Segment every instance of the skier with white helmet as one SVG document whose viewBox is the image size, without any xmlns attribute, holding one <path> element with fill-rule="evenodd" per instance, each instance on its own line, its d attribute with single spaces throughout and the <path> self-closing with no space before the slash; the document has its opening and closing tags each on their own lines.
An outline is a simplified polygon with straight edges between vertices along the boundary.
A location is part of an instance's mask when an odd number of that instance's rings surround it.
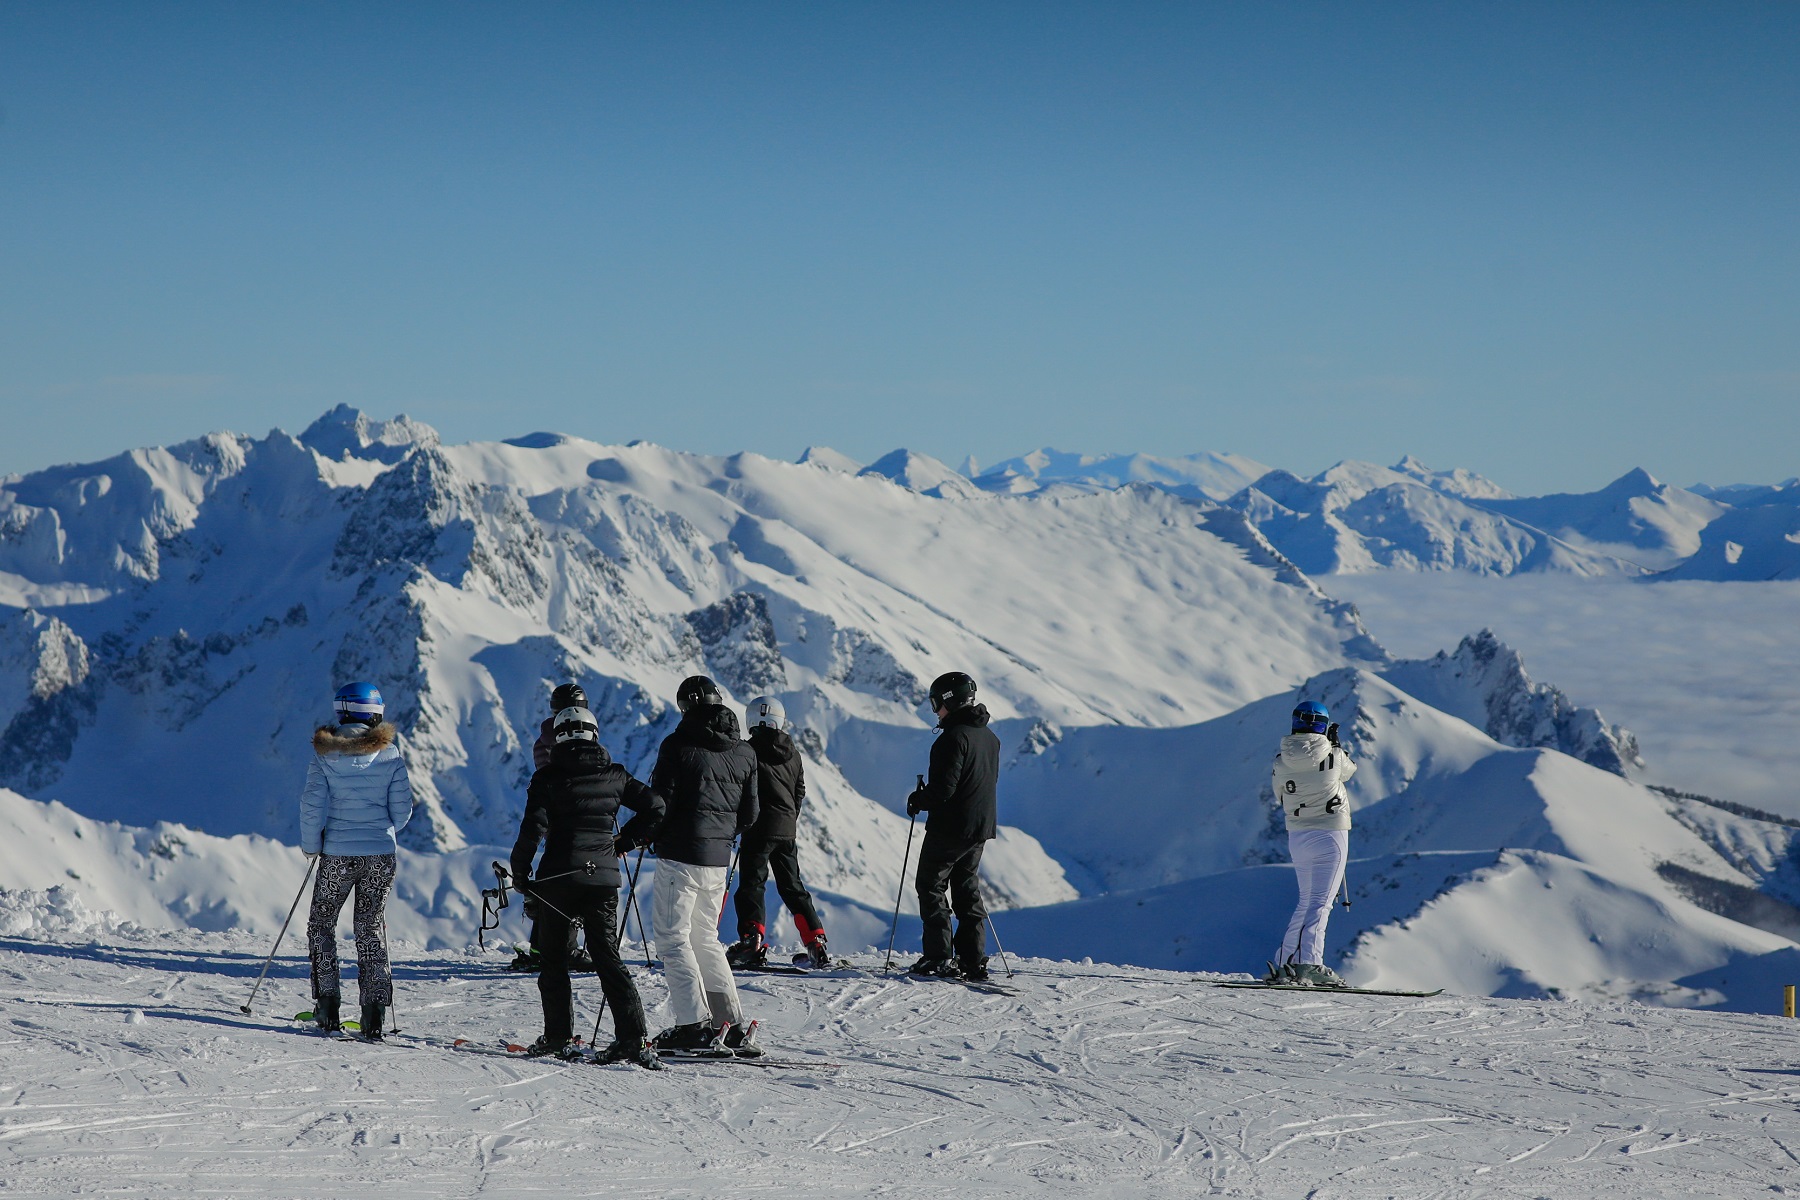
<svg viewBox="0 0 1800 1200">
<path fill-rule="evenodd" d="M 797 850 L 797 819 L 806 794 L 802 757 L 790 736 L 784 731 L 785 711 L 778 699 L 766 695 L 751 701 L 746 709 L 747 738 L 758 759 L 759 819 L 742 838 L 740 849 L 740 880 L 734 900 L 739 940 L 727 950 L 728 961 L 737 968 L 762 966 L 766 960 L 765 889 L 772 868 L 779 896 L 793 918 L 813 967 L 830 966 L 825 931 L 800 873 Z"/>
<path fill-rule="evenodd" d="M 663 1067 L 647 1040 L 647 1023 L 639 995 L 621 959 L 616 936 L 620 881 L 619 857 L 650 838 L 664 814 L 663 799 L 611 759 L 599 742 L 597 721 L 585 706 L 568 706 L 553 717 L 550 760 L 534 773 L 510 862 L 516 887 L 538 907 L 542 957 L 538 980 L 544 1020 L 543 1033 L 526 1053 L 569 1056 L 575 1049 L 570 978 L 572 930 L 578 923 L 585 931 L 591 961 L 613 1015 L 615 1038 L 596 1060 L 605 1063 L 632 1061 L 651 1070 Z M 617 820 L 621 806 L 636 814 L 621 829 Z M 541 843 L 545 849 L 533 878 L 533 859 Z"/>
<path fill-rule="evenodd" d="M 1298 887 L 1298 901 L 1266 982 L 1329 987 L 1346 987 L 1344 981 L 1323 963 L 1324 942 L 1333 900 L 1345 876 L 1351 818 L 1345 783 L 1355 773 L 1356 764 L 1338 742 L 1337 728 L 1323 704 L 1304 700 L 1293 710 L 1290 734 L 1284 737 L 1272 768 L 1274 795 L 1283 808 Z"/>
<path fill-rule="evenodd" d="M 315 1020 L 321 1031 L 341 1029 L 341 991 L 335 929 L 344 903 L 355 892 L 354 921 L 362 1038 L 380 1041 L 385 1010 L 392 1005 L 393 989 L 385 937 L 384 904 L 397 870 L 397 832 L 405 827 L 412 813 L 413 795 L 394 725 L 385 721 L 382 695 L 374 683 L 354 682 L 339 689 L 334 700 L 337 725 L 319 727 L 313 735 L 314 754 L 300 800 L 300 845 L 307 857 L 320 859 L 307 926 Z"/>
</svg>

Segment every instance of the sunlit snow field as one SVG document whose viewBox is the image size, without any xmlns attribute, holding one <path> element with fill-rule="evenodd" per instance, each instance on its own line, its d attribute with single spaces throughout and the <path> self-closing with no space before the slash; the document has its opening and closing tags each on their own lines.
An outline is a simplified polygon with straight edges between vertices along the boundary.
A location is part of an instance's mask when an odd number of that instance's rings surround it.
<svg viewBox="0 0 1800 1200">
<path fill-rule="evenodd" d="M 1647 763 L 1646 780 L 1800 817 L 1800 798 L 1792 768 L 1793 731 L 1800 728 L 1800 583 L 1638 582 L 1538 574 L 1497 577 L 1397 571 L 1320 578 L 1326 592 L 1357 604 L 1372 635 L 1397 656 L 1414 657 L 1454 648 L 1461 637 L 1487 626 L 1520 652 L 1533 679 L 1552 681 L 1577 704 L 1592 705 L 1639 736 Z"/>
<path fill-rule="evenodd" d="M 1621 1002 L 1531 1002 L 1453 996 L 1419 999 L 1221 991 L 1198 975 L 1038 961 L 1017 964 L 1018 998 L 978 994 L 953 983 L 872 976 L 740 977 L 746 1009 L 763 1022 L 772 1051 L 824 1066 L 803 1072 L 686 1064 L 662 1073 L 505 1058 L 411 1044 L 342 1044 L 298 1031 L 281 1017 L 304 1005 L 304 959 L 286 953 L 252 1017 L 238 1012 L 267 943 L 239 934 L 112 934 L 91 945 L 0 938 L 0 1191 L 9 1196 L 349 1197 L 600 1196 L 956 1196 L 1557 1197 L 1736 1196 L 1779 1192 L 1800 1174 L 1800 1042 L 1781 1018 L 1659 1010 Z M 534 981 L 503 971 L 504 955 L 396 948 L 399 1022 L 410 1033 L 493 1041 L 537 1032 Z M 661 977 L 634 967 L 653 1020 L 666 1014 Z M 578 1011 L 597 998 L 589 979 L 577 982 Z"/>
</svg>

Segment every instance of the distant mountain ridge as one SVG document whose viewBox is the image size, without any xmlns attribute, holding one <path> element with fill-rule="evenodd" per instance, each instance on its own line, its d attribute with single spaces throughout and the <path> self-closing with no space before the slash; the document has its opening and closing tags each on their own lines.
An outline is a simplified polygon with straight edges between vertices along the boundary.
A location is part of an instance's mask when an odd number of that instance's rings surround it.
<svg viewBox="0 0 1800 1200">
<path fill-rule="evenodd" d="M 1278 550 L 1309 574 L 1355 573 L 1375 570 L 1464 571 L 1487 575 L 1553 571 L 1583 576 L 1731 579 L 1791 578 L 1800 568 L 1787 535 L 1794 531 L 1778 513 L 1734 520 L 1707 539 L 1703 532 L 1730 513 L 1758 507 L 1782 510 L 1800 505 L 1800 484 L 1673 487 L 1637 467 L 1596 492 L 1521 497 L 1466 469 L 1434 470 L 1408 454 L 1391 468 L 1349 459 L 1307 478 L 1241 456 L 1208 452 L 1178 457 L 1132 454 L 1091 455 L 1044 448 L 1000 462 L 969 477 L 928 456 L 897 449 L 865 469 L 827 448 L 810 448 L 800 461 L 883 476 L 922 493 L 940 496 L 974 489 L 1002 495 L 1027 495 L 1062 489 L 1088 493 L 1145 483 L 1182 496 L 1225 503 L 1247 515 Z"/>
</svg>

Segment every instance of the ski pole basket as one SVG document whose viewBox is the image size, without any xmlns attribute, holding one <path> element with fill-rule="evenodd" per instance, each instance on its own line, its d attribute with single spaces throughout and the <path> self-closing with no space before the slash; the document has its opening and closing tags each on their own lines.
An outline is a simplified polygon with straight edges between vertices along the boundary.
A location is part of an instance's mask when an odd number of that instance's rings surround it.
<svg viewBox="0 0 1800 1200">
<path fill-rule="evenodd" d="M 496 879 L 496 887 L 482 890 L 482 918 L 478 933 L 478 945 L 485 951 L 485 933 L 498 928 L 500 923 L 500 913 L 509 907 L 510 901 L 508 871 L 497 860 L 492 863 Z"/>
</svg>

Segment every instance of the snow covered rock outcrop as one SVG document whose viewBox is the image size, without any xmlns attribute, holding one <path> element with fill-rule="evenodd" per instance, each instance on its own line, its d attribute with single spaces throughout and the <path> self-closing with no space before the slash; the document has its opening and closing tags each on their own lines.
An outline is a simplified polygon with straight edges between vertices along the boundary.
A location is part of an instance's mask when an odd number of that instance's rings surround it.
<svg viewBox="0 0 1800 1200">
<path fill-rule="evenodd" d="M 1644 766 L 1637 740 L 1628 730 L 1607 723 L 1594 708 L 1575 706 L 1558 688 L 1530 680 L 1519 654 L 1499 641 L 1491 630 L 1464 638 L 1454 652 L 1442 652 L 1430 659 L 1400 662 L 1381 670 L 1383 676 L 1413 696 L 1469 722 L 1503 744 L 1518 747 L 1549 747 L 1604 770 L 1623 776 Z"/>
</svg>

